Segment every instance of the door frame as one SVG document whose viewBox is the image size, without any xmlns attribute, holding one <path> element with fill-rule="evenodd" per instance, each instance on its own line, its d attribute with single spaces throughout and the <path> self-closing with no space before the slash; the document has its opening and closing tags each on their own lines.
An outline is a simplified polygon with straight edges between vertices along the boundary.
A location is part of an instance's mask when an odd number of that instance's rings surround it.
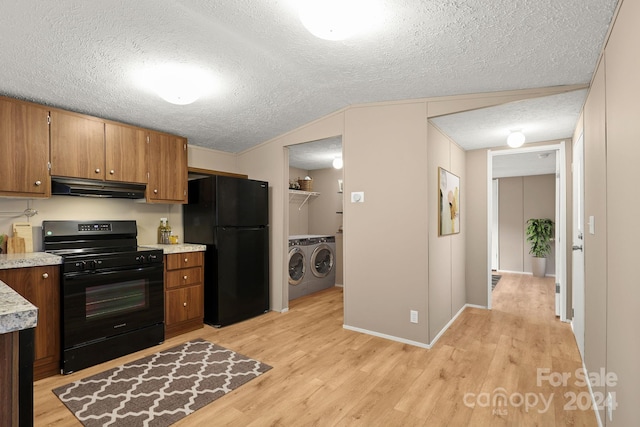
<svg viewBox="0 0 640 427">
<path fill-rule="evenodd" d="M 566 216 L 567 210 L 566 202 L 567 198 L 566 182 L 567 178 L 565 140 L 558 143 L 512 149 L 487 150 L 487 230 L 487 257 L 486 264 L 487 308 L 492 309 L 491 280 L 492 250 L 492 221 L 493 199 L 493 157 L 498 156 L 556 150 L 556 155 L 560 161 L 560 196 L 555 198 L 560 201 L 560 223 L 555 226 L 556 244 L 556 249 L 560 254 L 559 261 L 556 265 L 556 279 L 560 292 L 560 321 L 567 322 L 567 294 L 566 271 L 567 262 L 566 255 L 566 240 L 567 220 Z"/>
</svg>

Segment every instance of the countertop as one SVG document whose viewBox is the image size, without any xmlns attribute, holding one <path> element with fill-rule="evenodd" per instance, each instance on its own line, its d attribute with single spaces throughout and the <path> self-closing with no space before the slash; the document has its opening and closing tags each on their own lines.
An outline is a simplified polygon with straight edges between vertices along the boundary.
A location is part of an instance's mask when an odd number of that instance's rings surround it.
<svg viewBox="0 0 640 427">
<path fill-rule="evenodd" d="M 138 245 L 141 247 L 157 249 L 162 249 L 164 254 L 170 254 L 192 252 L 202 252 L 206 251 L 206 245 L 183 243 L 185 244 L 146 244 Z"/>
<path fill-rule="evenodd" d="M 35 327 L 37 324 L 37 319 L 38 309 L 2 281 L 0 281 L 0 334 L 8 333 Z"/>
<path fill-rule="evenodd" d="M 52 265 L 58 265 L 62 264 L 62 257 L 44 252 L 33 252 L 30 253 L 0 254 L 0 269 L 10 269 L 28 267 L 32 267 Z"/>
</svg>

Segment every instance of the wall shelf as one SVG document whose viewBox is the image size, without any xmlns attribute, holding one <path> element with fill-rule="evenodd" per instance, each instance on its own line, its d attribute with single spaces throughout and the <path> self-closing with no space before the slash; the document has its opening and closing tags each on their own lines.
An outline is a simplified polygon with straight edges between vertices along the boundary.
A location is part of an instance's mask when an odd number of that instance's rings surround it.
<svg viewBox="0 0 640 427">
<path fill-rule="evenodd" d="M 295 190 L 289 189 L 289 201 L 290 203 L 296 200 L 303 200 L 297 210 L 301 210 L 302 208 L 308 201 L 312 197 L 317 197 L 321 194 L 318 192 L 311 192 L 299 190 Z"/>
</svg>

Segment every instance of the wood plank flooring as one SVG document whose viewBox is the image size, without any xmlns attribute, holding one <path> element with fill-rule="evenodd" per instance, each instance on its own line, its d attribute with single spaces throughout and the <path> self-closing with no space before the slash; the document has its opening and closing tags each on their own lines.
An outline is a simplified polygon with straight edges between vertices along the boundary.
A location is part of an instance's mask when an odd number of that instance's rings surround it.
<svg viewBox="0 0 640 427">
<path fill-rule="evenodd" d="M 467 308 L 432 349 L 428 350 L 342 329 L 343 316 L 342 289 L 336 288 L 292 301 L 288 313 L 271 313 L 234 325 L 218 329 L 208 327 L 168 340 L 164 344 L 66 376 L 56 376 L 35 382 L 35 426 L 77 426 L 81 425 L 50 390 L 54 388 L 195 338 L 200 337 L 274 366 L 272 370 L 178 422 L 176 426 L 539 426 L 597 426 L 593 410 L 570 410 L 571 394 L 589 393 L 587 389 L 576 385 L 575 371 L 581 367 L 578 351 L 569 325 L 556 319 L 553 312 L 554 284 L 552 279 L 536 279 L 529 276 L 502 273 L 502 278 L 493 293 L 493 311 Z M 548 369 L 549 374 L 568 373 L 572 376 L 563 384 L 552 385 L 537 374 L 537 368 Z"/>
</svg>

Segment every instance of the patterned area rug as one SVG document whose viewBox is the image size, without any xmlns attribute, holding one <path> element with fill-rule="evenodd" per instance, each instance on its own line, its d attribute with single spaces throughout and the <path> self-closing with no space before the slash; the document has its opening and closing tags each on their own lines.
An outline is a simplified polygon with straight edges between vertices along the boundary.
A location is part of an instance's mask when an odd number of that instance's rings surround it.
<svg viewBox="0 0 640 427">
<path fill-rule="evenodd" d="M 144 358 L 52 390 L 85 426 L 168 426 L 269 370 L 270 366 L 204 340 L 198 339 L 157 353 Z"/>
</svg>

